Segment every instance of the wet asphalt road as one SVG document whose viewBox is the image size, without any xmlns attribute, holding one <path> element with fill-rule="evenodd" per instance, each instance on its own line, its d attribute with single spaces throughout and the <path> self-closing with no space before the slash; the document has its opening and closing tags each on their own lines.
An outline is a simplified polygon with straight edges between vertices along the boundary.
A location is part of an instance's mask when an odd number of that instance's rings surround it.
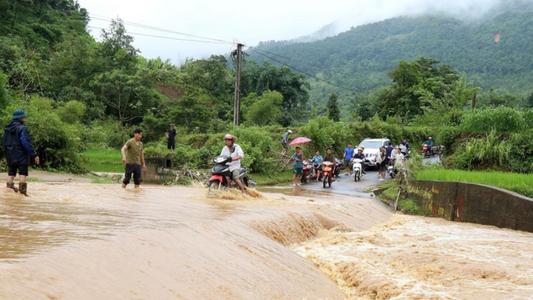
<svg viewBox="0 0 533 300">
<path fill-rule="evenodd" d="M 313 181 L 293 188 L 292 184 L 280 186 L 264 187 L 259 188 L 260 191 L 271 192 L 278 192 L 290 195 L 300 196 L 301 195 L 317 193 L 339 194 L 357 197 L 370 198 L 374 195 L 369 191 L 383 181 L 378 181 L 377 171 L 371 169 L 366 171 L 366 175 L 362 177 L 360 181 L 355 182 L 353 176 L 350 176 L 346 170 L 341 171 L 339 177 L 335 179 L 331 187 L 324 188 L 322 182 Z M 439 157 L 432 157 L 423 160 L 427 163 L 439 163 L 440 161 Z M 386 180 L 391 180 L 390 176 L 386 173 Z"/>
</svg>

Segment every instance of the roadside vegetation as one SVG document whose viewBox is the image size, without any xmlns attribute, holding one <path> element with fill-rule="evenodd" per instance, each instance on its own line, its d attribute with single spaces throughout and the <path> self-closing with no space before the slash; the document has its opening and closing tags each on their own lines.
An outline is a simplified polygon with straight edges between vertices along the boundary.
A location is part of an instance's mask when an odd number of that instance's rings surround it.
<svg viewBox="0 0 533 300">
<path fill-rule="evenodd" d="M 423 141 L 432 135 L 436 143 L 446 146 L 443 168 L 449 169 L 533 174 L 533 130 L 529 125 L 533 117 L 533 94 L 521 90 L 519 94 L 503 94 L 481 87 L 446 62 L 424 57 L 416 59 L 408 57 L 389 67 L 387 82 L 368 93 L 343 94 L 327 89 L 313 95 L 327 92 L 321 101 L 312 101 L 313 86 L 305 76 L 287 67 L 265 62 L 247 61 L 242 72 L 241 126 L 233 127 L 233 99 L 235 72 L 231 60 L 221 55 L 197 60 L 189 59 L 179 67 L 161 59 L 145 59 L 133 45 L 133 40 L 120 19 L 113 21 L 108 29 L 103 30 L 98 42 L 87 33 L 88 13 L 73 0 L 39 1 L 40 5 L 7 5 L 0 0 L 0 5 L 7 12 L 0 16 L 0 68 L 0 122 L 7 125 L 14 109 L 22 108 L 29 114 L 27 124 L 43 169 L 62 172 L 83 173 L 87 171 L 123 172 L 120 149 L 136 127 L 142 129 L 146 157 L 163 157 L 171 159 L 175 169 L 210 170 L 212 157 L 218 155 L 224 145 L 224 133 L 232 133 L 246 154 L 242 163 L 260 182 L 273 183 L 286 181 L 282 165 L 289 160 L 281 155 L 281 135 L 289 129 L 293 130 L 292 139 L 303 135 L 313 141 L 303 146 L 305 156 L 311 158 L 317 149 L 324 153 L 330 146 L 338 157 L 349 142 L 356 145 L 365 138 L 389 138 L 395 145 L 407 138 L 413 153 L 419 152 Z M 169 152 L 166 148 L 165 132 L 170 123 L 174 123 L 178 132 L 175 151 Z M 0 147 L 0 169 L 5 169 L 4 149 Z M 477 107 L 472 108 L 473 97 L 478 97 Z"/>
<path fill-rule="evenodd" d="M 430 170 L 423 170 L 416 173 L 415 178 L 419 180 L 429 180 L 455 182 L 461 182 L 481 184 L 493 186 L 509 190 L 523 195 L 528 197 L 533 198 L 533 174 L 521 174 L 497 172 L 489 172 L 456 170 L 436 169 L 432 169 Z"/>
</svg>

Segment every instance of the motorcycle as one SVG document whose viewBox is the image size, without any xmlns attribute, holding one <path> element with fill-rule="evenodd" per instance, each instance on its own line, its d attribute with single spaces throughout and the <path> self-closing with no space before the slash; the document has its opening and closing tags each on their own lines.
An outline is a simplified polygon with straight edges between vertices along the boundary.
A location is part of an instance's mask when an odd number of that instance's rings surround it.
<svg viewBox="0 0 533 300">
<path fill-rule="evenodd" d="M 326 162 L 323 162 L 323 168 L 322 172 L 323 176 L 323 188 L 326 188 L 326 184 L 328 184 L 330 188 L 332 183 L 334 172 L 333 174 L 334 163 L 328 161 L 324 161 Z"/>
<path fill-rule="evenodd" d="M 306 159 L 302 162 L 303 166 L 303 170 L 301 178 L 301 182 L 305 184 L 306 183 L 312 178 L 313 170 L 313 166 L 312 166 L 310 161 Z"/>
<path fill-rule="evenodd" d="M 398 172 L 393 164 L 394 163 L 390 163 L 387 168 L 387 171 L 391 178 L 395 178 L 395 177 Z"/>
<path fill-rule="evenodd" d="M 352 170 L 355 182 L 356 181 L 361 180 L 362 174 L 362 164 L 363 160 L 359 159 L 353 159 L 352 161 L 353 165 L 352 166 Z"/>
<path fill-rule="evenodd" d="M 424 157 L 427 158 L 431 156 L 431 150 L 428 144 L 426 143 L 424 143 L 422 148 L 422 152 Z"/>
<path fill-rule="evenodd" d="M 214 190 L 220 190 L 225 187 L 230 187 L 239 188 L 236 182 L 231 177 L 231 173 L 227 164 L 232 161 L 231 157 L 222 155 L 214 158 L 213 161 L 216 165 L 212 169 L 212 176 L 209 180 L 207 186 L 209 191 Z M 250 180 L 247 176 L 247 168 L 243 167 L 240 170 L 239 178 L 245 188 L 247 188 Z"/>
<path fill-rule="evenodd" d="M 322 168 L 321 164 L 314 163 L 313 166 L 313 173 L 310 179 L 314 180 L 319 181 L 322 179 Z"/>
<path fill-rule="evenodd" d="M 339 176 L 344 164 L 343 165 L 343 160 L 336 158 L 335 158 L 334 175 L 334 176 L 338 178 L 338 176 Z"/>
</svg>

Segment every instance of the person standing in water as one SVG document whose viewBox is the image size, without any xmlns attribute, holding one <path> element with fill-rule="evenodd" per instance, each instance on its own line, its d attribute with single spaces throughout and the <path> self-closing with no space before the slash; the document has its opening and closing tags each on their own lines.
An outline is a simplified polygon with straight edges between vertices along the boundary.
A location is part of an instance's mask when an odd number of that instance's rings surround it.
<svg viewBox="0 0 533 300">
<path fill-rule="evenodd" d="M 13 189 L 15 191 L 27 196 L 27 185 L 26 178 L 29 174 L 28 167 L 30 162 L 29 157 L 38 165 L 40 161 L 35 150 L 34 149 L 27 129 L 24 125 L 27 116 L 23 110 L 15 110 L 13 113 L 10 124 L 4 128 L 3 145 L 5 150 L 8 169 L 8 179 L 6 184 L 7 188 Z M 14 180 L 18 172 L 20 180 L 18 189 L 15 187 Z"/>
<path fill-rule="evenodd" d="M 139 188 L 141 183 L 141 170 L 146 172 L 146 166 L 143 151 L 143 143 L 141 142 L 142 136 L 142 129 L 135 129 L 133 138 L 127 141 L 121 150 L 122 155 L 123 159 L 122 160 L 125 165 L 125 177 L 122 184 L 122 188 L 126 188 L 130 181 L 133 174 L 135 188 Z"/>
</svg>

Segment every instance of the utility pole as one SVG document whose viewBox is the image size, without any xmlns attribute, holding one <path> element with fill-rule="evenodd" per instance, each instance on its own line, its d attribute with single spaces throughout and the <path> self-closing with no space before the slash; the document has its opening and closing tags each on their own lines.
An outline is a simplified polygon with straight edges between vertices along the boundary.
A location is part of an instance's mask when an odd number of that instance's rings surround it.
<svg viewBox="0 0 533 300">
<path fill-rule="evenodd" d="M 235 90 L 234 113 L 234 126 L 238 126 L 240 122 L 240 98 L 241 78 L 242 56 L 242 50 L 243 44 L 238 43 L 240 44 L 237 44 L 236 57 L 236 65 L 235 86 Z"/>
</svg>

